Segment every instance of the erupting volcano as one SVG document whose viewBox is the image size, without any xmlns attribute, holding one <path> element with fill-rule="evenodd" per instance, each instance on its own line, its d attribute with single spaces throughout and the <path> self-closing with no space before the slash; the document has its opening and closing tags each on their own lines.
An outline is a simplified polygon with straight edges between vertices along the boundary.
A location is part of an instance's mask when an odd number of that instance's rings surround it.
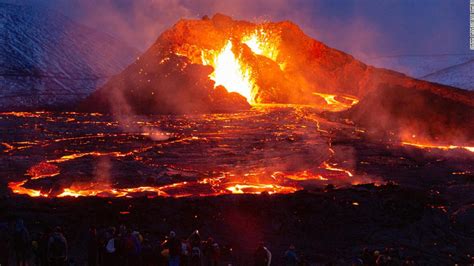
<svg viewBox="0 0 474 266">
<path fill-rule="evenodd" d="M 34 121 L 53 131 L 44 135 L 34 135 L 34 128 L 25 129 L 23 136 L 3 140 L 4 152 L 9 155 L 23 156 L 44 149 L 44 155 L 33 157 L 11 174 L 16 177 L 8 184 L 13 193 L 49 197 L 80 196 L 129 197 L 141 195 L 153 196 L 203 196 L 237 193 L 290 193 L 298 190 L 334 184 L 345 186 L 369 182 L 379 184 L 387 177 L 384 170 L 362 170 L 375 162 L 361 154 L 359 146 L 369 145 L 368 150 L 380 150 L 391 144 L 394 151 L 411 147 L 472 156 L 474 135 L 474 123 L 470 123 L 474 114 L 474 98 L 471 92 L 414 79 L 395 72 L 368 66 L 349 55 L 331 48 L 307 36 L 292 22 L 266 22 L 258 24 L 234 20 L 218 13 L 212 19 L 182 20 L 163 33 L 151 47 L 131 65 L 84 101 L 80 107 L 82 111 L 109 113 L 113 116 L 91 113 L 62 113 L 51 119 L 49 113 L 29 113 L 9 112 L 0 114 L 8 128 L 19 120 Z M 68 132 L 68 137 L 61 136 L 62 128 Z M 77 130 L 73 125 L 82 125 Z"/>
<path fill-rule="evenodd" d="M 310 105 L 323 111 L 341 111 L 352 109 L 344 114 L 356 122 L 377 131 L 395 131 L 401 134 L 413 134 L 434 141 L 433 137 L 464 142 L 474 139 L 474 125 L 464 122 L 474 115 L 474 101 L 472 92 L 414 79 L 393 71 L 371 67 L 340 51 L 331 48 L 307 36 L 292 22 L 266 22 L 258 24 L 234 20 L 226 16 L 218 14 L 211 19 L 206 17 L 201 20 L 182 20 L 163 33 L 151 47 L 131 65 L 120 74 L 112 79 L 83 103 L 83 110 L 98 111 L 123 112 L 124 105 L 134 113 L 141 114 L 229 112 L 249 109 L 251 104 L 301 104 Z"/>
<path fill-rule="evenodd" d="M 397 72 L 368 65 L 307 35 L 293 22 L 248 22 L 217 14 L 199 19 L 182 19 L 158 36 L 155 42 L 132 63 L 86 96 L 77 99 L 74 88 L 92 84 L 89 76 L 74 75 L 48 76 L 33 66 L 25 72 L 35 75 L 33 85 L 54 81 L 54 102 L 43 94 L 40 103 L 61 102 L 52 109 L 33 108 L 0 110 L 0 196 L 8 219 L 29 216 L 37 228 L 43 220 L 50 226 L 61 221 L 75 234 L 91 225 L 91 236 L 96 233 L 94 225 L 128 224 L 145 232 L 193 231 L 197 229 L 229 243 L 228 252 L 235 246 L 236 255 L 221 253 L 230 259 L 225 265 L 249 265 L 250 244 L 270 239 L 277 251 L 294 244 L 304 247 L 312 261 L 345 265 L 352 263 L 356 250 L 367 247 L 397 256 L 388 248 L 394 246 L 423 260 L 427 266 L 470 262 L 473 258 L 474 214 L 474 92 L 416 79 Z M 52 68 L 45 63 L 42 69 L 63 69 L 59 55 L 85 54 L 94 59 L 92 52 L 105 45 L 102 41 L 89 50 L 81 35 L 66 34 L 82 45 L 66 45 L 68 51 L 81 47 L 80 53 L 57 52 Z M 330 258 L 320 258 L 320 254 L 346 253 L 342 264 Z M 20 84 L 29 91 L 28 75 L 19 79 L 9 78 L 9 84 Z M 33 57 L 27 61 L 41 65 L 49 56 Z M 120 225 L 119 241 L 126 235 L 137 237 Z M 43 39 L 32 30 L 36 51 Z M 19 99 L 26 103 L 33 104 L 36 99 L 34 94 Z M 23 46 L 10 45 L 6 51 L 18 52 Z M 5 223 L 0 216 L 0 237 Z M 79 236 L 74 241 L 81 244 L 87 242 Z M 64 36 L 59 26 L 55 36 Z M 58 99 L 65 90 L 68 99 Z M 241 257 L 240 263 L 231 263 L 235 257 Z M 93 62 L 109 55 L 105 52 Z M 19 53 L 12 58 L 21 58 L 25 53 Z M 29 14 L 21 17 L 28 22 Z M 113 61 L 98 65 L 113 65 Z"/>
</svg>

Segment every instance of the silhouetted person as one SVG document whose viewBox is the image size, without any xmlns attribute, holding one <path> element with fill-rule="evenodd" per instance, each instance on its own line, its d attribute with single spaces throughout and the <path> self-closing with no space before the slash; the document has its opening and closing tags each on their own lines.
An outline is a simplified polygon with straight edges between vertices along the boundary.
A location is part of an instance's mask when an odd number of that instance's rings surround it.
<svg viewBox="0 0 474 266">
<path fill-rule="evenodd" d="M 158 259 L 155 254 L 157 254 L 157 252 L 155 251 L 153 246 L 150 240 L 145 236 L 142 246 L 142 261 L 144 266 L 152 266 L 157 265 L 158 261 Z"/>
<path fill-rule="evenodd" d="M 8 228 L 8 224 L 1 224 L 0 227 L 0 265 L 9 265 L 9 261 L 10 241 L 10 236 Z"/>
<path fill-rule="evenodd" d="M 267 266 L 271 265 L 271 252 L 265 247 L 263 242 L 261 242 L 257 248 L 254 254 L 254 265 L 257 266 Z"/>
<path fill-rule="evenodd" d="M 183 238 L 182 240 L 181 238 L 181 252 L 180 265 L 183 266 L 188 266 L 190 262 L 190 246 L 187 240 L 188 239 Z"/>
<path fill-rule="evenodd" d="M 390 256 L 391 260 L 391 264 L 394 265 L 400 265 L 402 264 L 401 259 L 401 257 L 398 249 L 397 249 L 392 248 L 388 249 L 388 255 Z"/>
<path fill-rule="evenodd" d="M 188 241 L 190 245 L 191 252 L 190 261 L 190 265 L 193 266 L 201 266 L 202 264 L 202 255 L 201 238 L 198 230 L 196 230 L 189 236 Z"/>
<path fill-rule="evenodd" d="M 60 227 L 56 227 L 53 232 L 49 238 L 48 245 L 48 249 L 49 265 L 54 266 L 62 266 L 67 264 L 68 254 L 68 246 L 66 238 L 64 236 Z"/>
<path fill-rule="evenodd" d="M 121 225 L 119 231 L 118 241 L 118 245 L 116 246 L 117 250 L 118 259 L 120 260 L 120 264 L 123 265 L 135 265 L 139 264 L 135 261 L 136 247 L 135 239 L 125 225 Z"/>
<path fill-rule="evenodd" d="M 14 249 L 16 258 L 17 265 L 27 265 L 28 263 L 28 258 L 30 246 L 31 242 L 30 235 L 22 219 L 18 219 L 16 223 L 13 238 Z"/>
<path fill-rule="evenodd" d="M 109 266 L 116 265 L 117 259 L 117 248 L 118 242 L 116 236 L 116 231 L 115 227 L 110 227 L 106 232 L 104 237 L 105 241 L 104 240 L 105 245 L 104 249 L 103 256 L 104 265 Z"/>
<path fill-rule="evenodd" d="M 289 266 L 294 266 L 298 265 L 298 258 L 295 250 L 295 246 L 294 245 L 290 245 L 287 251 L 285 252 L 284 257 L 284 265 Z"/>
<path fill-rule="evenodd" d="M 203 252 L 205 260 L 205 266 L 214 266 L 218 265 L 219 260 L 220 256 L 220 249 L 218 244 L 210 237 L 209 237 L 205 244 L 204 249 L 203 247 Z"/>
<path fill-rule="evenodd" d="M 175 232 L 171 231 L 168 238 L 163 245 L 163 247 L 169 250 L 169 256 L 168 265 L 171 266 L 179 266 L 180 264 L 181 246 L 181 242 L 176 236 Z"/>
<path fill-rule="evenodd" d="M 405 266 L 415 266 L 416 264 L 414 260 L 410 258 L 407 258 L 407 259 L 403 261 L 402 265 Z"/>
<path fill-rule="evenodd" d="M 189 244 L 190 242 L 191 247 L 197 247 L 201 248 L 201 238 L 198 230 L 195 230 L 190 236 L 188 239 Z"/>
<path fill-rule="evenodd" d="M 142 247 L 143 237 L 140 233 L 139 231 L 135 230 L 128 236 L 131 238 L 131 242 L 133 243 L 133 248 L 132 246 L 129 252 L 130 252 L 130 259 L 131 265 L 134 265 L 141 264 L 141 257 Z"/>
<path fill-rule="evenodd" d="M 38 242 L 38 253 L 40 264 L 42 266 L 47 266 L 48 264 L 48 246 L 49 240 L 51 233 L 51 229 L 47 227 L 40 235 Z"/>
<path fill-rule="evenodd" d="M 97 265 L 98 247 L 99 243 L 96 228 L 92 226 L 91 228 L 90 226 L 87 244 L 88 260 L 88 264 L 89 266 L 93 266 Z"/>
<path fill-rule="evenodd" d="M 37 238 L 31 241 L 31 247 L 33 258 L 33 265 L 40 265 L 39 247 L 39 238 Z M 39 235 L 38 237 L 40 237 Z"/>
<path fill-rule="evenodd" d="M 364 265 L 366 265 L 370 266 L 375 265 L 375 261 L 374 256 L 370 251 L 368 248 L 364 248 L 362 252 L 361 257 L 362 260 Z"/>
<path fill-rule="evenodd" d="M 298 266 L 306 266 L 310 265 L 310 264 L 305 255 L 306 254 L 300 254 L 299 259 Z"/>
<path fill-rule="evenodd" d="M 220 248 L 218 244 L 219 243 L 214 242 L 212 245 L 211 254 L 211 266 L 215 266 L 219 265 L 220 257 L 221 253 L 220 252 Z"/>
<path fill-rule="evenodd" d="M 380 254 L 382 255 L 379 255 L 376 261 L 376 265 L 379 266 L 389 266 L 390 264 L 390 260 L 392 259 L 388 256 L 384 254 Z"/>
</svg>

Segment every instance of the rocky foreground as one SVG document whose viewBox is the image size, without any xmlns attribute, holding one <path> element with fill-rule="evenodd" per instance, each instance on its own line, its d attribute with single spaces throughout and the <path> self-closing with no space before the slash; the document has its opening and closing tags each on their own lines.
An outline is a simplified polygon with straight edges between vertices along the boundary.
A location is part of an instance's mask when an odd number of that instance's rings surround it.
<svg viewBox="0 0 474 266">
<path fill-rule="evenodd" d="M 201 198 L 186 198 L 182 199 L 166 198 L 104 199 L 96 198 L 38 199 L 23 197 L 4 197 L 1 202 L 2 220 L 20 217 L 25 219 L 33 232 L 42 231 L 45 226 L 62 225 L 70 242 L 72 257 L 77 263 L 84 262 L 87 230 L 91 224 L 101 227 L 123 224 L 138 229 L 149 238 L 156 240 L 162 238 L 171 230 L 175 230 L 179 236 L 187 237 L 193 230 L 198 229 L 203 237 L 211 236 L 224 247 L 232 247 L 232 256 L 226 255 L 225 260 L 237 265 L 251 265 L 252 252 L 259 241 L 265 241 L 273 253 L 275 265 L 283 263 L 281 257 L 287 247 L 293 243 L 302 254 L 312 263 L 334 263 L 343 265 L 351 262 L 354 257 L 359 256 L 364 246 L 374 251 L 389 248 L 399 249 L 402 258 L 412 258 L 421 265 L 446 265 L 470 262 L 474 244 L 474 209 L 472 205 L 455 211 L 445 197 L 433 192 L 405 188 L 395 185 L 380 186 L 364 185 L 345 189 L 309 191 L 302 191 L 289 195 L 237 195 Z"/>
</svg>

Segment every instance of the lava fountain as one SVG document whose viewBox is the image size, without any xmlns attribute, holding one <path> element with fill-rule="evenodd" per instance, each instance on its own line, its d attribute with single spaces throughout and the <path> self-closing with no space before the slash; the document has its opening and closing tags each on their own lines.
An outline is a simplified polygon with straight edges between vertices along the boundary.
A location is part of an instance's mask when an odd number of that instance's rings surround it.
<svg viewBox="0 0 474 266">
<path fill-rule="evenodd" d="M 215 87 L 219 86 L 223 86 L 230 92 L 235 92 L 245 97 L 250 104 L 258 103 L 256 95 L 259 88 L 256 79 L 256 74 L 250 63 L 245 60 L 244 44 L 253 54 L 265 57 L 277 63 L 279 44 L 278 38 L 270 38 L 268 33 L 262 29 L 254 31 L 250 34 L 246 34 L 239 39 L 234 38 L 227 40 L 223 48 L 216 50 L 201 50 L 201 61 L 194 62 L 205 65 L 212 66 L 214 70 L 210 77 L 215 83 Z M 177 53 L 188 57 L 185 53 Z M 284 64 L 280 64 L 280 68 L 284 67 Z"/>
<path fill-rule="evenodd" d="M 233 46 L 232 41 L 228 41 L 224 48 L 221 51 L 211 54 L 210 59 L 203 58 L 203 64 L 213 66 L 214 70 L 210 77 L 214 81 L 216 86 L 225 86 L 229 92 L 235 92 L 245 97 L 249 103 L 254 103 L 254 98 L 255 84 L 252 80 L 252 73 L 250 67 L 246 66 L 235 54 L 233 51 Z"/>
</svg>

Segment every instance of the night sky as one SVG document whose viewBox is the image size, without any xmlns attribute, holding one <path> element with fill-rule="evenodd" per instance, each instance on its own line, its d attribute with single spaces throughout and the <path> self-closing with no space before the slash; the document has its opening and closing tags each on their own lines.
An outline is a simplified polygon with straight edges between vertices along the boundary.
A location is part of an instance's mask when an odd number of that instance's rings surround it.
<svg viewBox="0 0 474 266">
<path fill-rule="evenodd" d="M 220 12 L 237 18 L 255 21 L 270 20 L 291 20 L 301 26 L 306 33 L 330 46 L 350 53 L 358 57 L 407 54 L 436 54 L 469 53 L 469 0 L 305 0 L 285 1 L 281 0 L 125 0 L 23 0 L 21 2 L 55 9 L 77 21 L 115 36 L 137 48 L 143 50 L 150 46 L 163 30 L 172 25 L 181 17 L 195 18 Z M 18 0 L 9 2 L 20 3 Z"/>
</svg>

